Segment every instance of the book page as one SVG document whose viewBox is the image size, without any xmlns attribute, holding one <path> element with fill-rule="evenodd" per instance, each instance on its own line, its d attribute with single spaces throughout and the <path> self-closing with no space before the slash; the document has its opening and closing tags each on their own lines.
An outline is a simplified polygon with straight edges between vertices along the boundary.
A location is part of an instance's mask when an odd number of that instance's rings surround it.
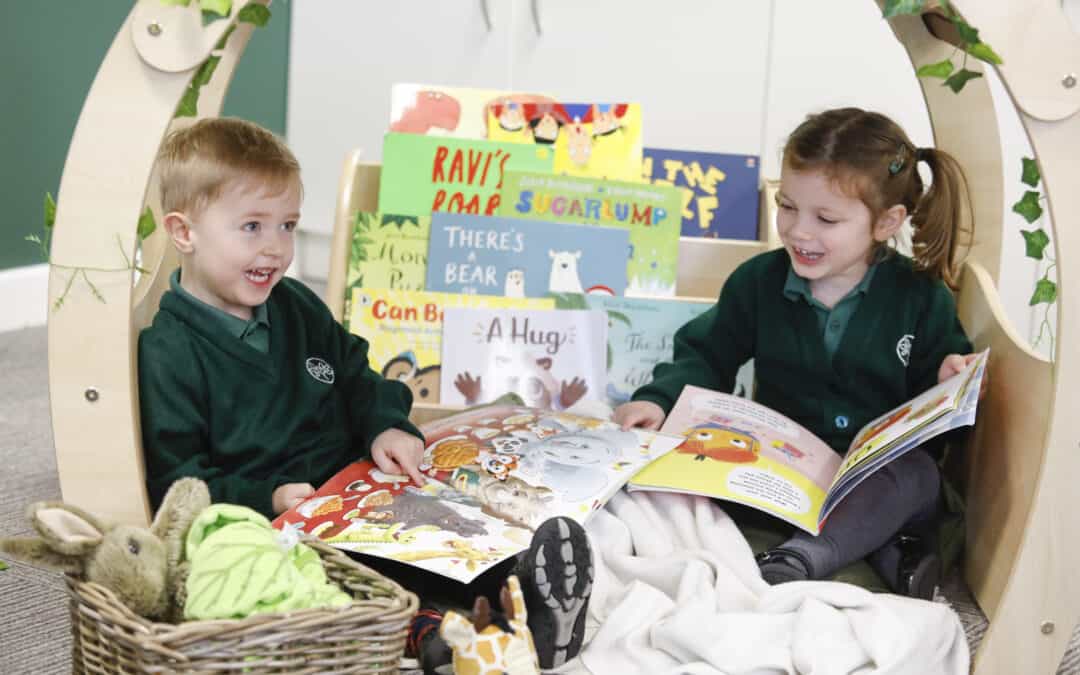
<svg viewBox="0 0 1080 675">
<path fill-rule="evenodd" d="M 532 528 L 553 516 L 562 515 L 583 523 L 643 466 L 676 446 L 682 438 L 640 430 L 623 431 L 613 422 L 564 413 L 517 406 L 491 406 L 468 411 L 422 427 L 428 445 L 421 468 L 427 475 L 478 501 L 489 514 Z"/>
<path fill-rule="evenodd" d="M 870 422 L 859 431 L 843 460 L 831 485 L 822 514 L 822 520 L 861 481 L 878 468 L 925 441 L 949 430 L 974 423 L 978 397 L 989 351 L 985 349 L 965 370 Z"/>
<path fill-rule="evenodd" d="M 434 481 L 417 488 L 407 476 L 387 474 L 378 469 L 370 459 L 347 466 L 318 489 L 314 495 L 272 521 L 275 528 L 307 533 L 337 548 L 406 563 L 467 583 L 497 563 L 527 548 L 532 536 L 528 529 L 485 514 L 479 502 Z"/>
<path fill-rule="evenodd" d="M 687 440 L 674 451 L 647 467 L 630 481 L 630 489 L 657 489 L 706 495 L 738 502 L 764 510 L 812 533 L 817 533 L 818 514 L 828 486 L 840 463 L 840 457 L 826 444 L 798 424 L 768 408 L 749 400 L 692 386 L 686 386 L 666 420 L 661 431 L 684 436 Z"/>
</svg>

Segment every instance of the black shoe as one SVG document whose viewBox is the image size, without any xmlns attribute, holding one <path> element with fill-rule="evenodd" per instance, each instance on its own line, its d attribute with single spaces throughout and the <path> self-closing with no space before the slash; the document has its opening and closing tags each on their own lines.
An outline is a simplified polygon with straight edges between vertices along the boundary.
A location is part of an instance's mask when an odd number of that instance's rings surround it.
<svg viewBox="0 0 1080 675">
<path fill-rule="evenodd" d="M 896 593 L 924 600 L 932 600 L 940 582 L 942 571 L 941 557 L 922 538 L 900 534 L 896 541 L 900 554 Z"/>
<path fill-rule="evenodd" d="M 762 578 L 771 585 L 795 581 L 804 581 L 812 578 L 812 568 L 806 557 L 801 553 L 792 549 L 778 547 L 758 554 L 755 558 L 761 572 Z"/>
<path fill-rule="evenodd" d="M 594 570 L 587 536 L 579 524 L 567 517 L 555 517 L 545 521 L 537 528 L 528 551 L 519 563 L 516 573 L 520 582 L 528 614 L 528 625 L 532 634 L 542 669 L 556 668 L 576 656 L 582 647 L 588 602 L 591 592 Z"/>
</svg>

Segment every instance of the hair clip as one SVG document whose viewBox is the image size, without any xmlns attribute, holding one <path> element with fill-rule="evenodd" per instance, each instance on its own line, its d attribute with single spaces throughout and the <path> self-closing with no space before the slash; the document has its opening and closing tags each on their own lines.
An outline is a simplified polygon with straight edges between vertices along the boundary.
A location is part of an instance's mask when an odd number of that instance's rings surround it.
<svg viewBox="0 0 1080 675">
<path fill-rule="evenodd" d="M 904 165 L 904 160 L 899 154 L 889 163 L 888 168 L 890 175 L 896 175 L 903 169 Z"/>
</svg>

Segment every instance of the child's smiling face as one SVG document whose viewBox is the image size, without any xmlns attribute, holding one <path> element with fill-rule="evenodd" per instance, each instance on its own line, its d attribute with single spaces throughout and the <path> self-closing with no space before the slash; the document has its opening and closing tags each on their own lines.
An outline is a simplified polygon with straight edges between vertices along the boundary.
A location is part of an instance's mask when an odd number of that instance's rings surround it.
<svg viewBox="0 0 1080 675">
<path fill-rule="evenodd" d="M 181 284 L 184 289 L 202 301 L 244 320 L 252 318 L 252 308 L 265 302 L 274 286 L 282 278 L 294 255 L 294 232 L 299 216 L 301 193 L 299 181 L 295 179 L 283 189 L 274 191 L 239 180 L 224 188 L 219 196 L 198 213 L 190 216 L 190 251 L 185 252 Z"/>
<path fill-rule="evenodd" d="M 868 269 L 871 251 L 877 243 L 887 241 L 894 229 L 873 224 L 871 211 L 861 200 L 842 191 L 837 182 L 821 170 L 795 171 L 786 166 L 782 169 L 780 190 L 777 194 L 777 228 L 796 274 L 811 281 L 811 288 L 824 285 L 842 295 L 859 283 Z"/>
</svg>

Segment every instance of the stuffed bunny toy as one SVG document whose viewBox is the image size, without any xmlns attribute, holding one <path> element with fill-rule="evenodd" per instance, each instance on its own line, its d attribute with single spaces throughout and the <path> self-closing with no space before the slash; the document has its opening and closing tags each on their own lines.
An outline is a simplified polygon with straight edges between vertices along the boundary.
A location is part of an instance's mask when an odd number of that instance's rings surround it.
<svg viewBox="0 0 1080 675">
<path fill-rule="evenodd" d="M 122 603 L 141 616 L 157 619 L 175 619 L 184 605 L 186 571 L 182 562 L 185 534 L 196 516 L 211 504 L 209 491 L 204 481 L 184 477 L 170 487 L 150 528 L 113 524 L 95 517 L 76 507 L 58 502 L 37 502 L 28 508 L 28 517 L 40 537 L 0 539 L 0 550 L 26 562 L 59 570 L 111 589 Z"/>
</svg>

